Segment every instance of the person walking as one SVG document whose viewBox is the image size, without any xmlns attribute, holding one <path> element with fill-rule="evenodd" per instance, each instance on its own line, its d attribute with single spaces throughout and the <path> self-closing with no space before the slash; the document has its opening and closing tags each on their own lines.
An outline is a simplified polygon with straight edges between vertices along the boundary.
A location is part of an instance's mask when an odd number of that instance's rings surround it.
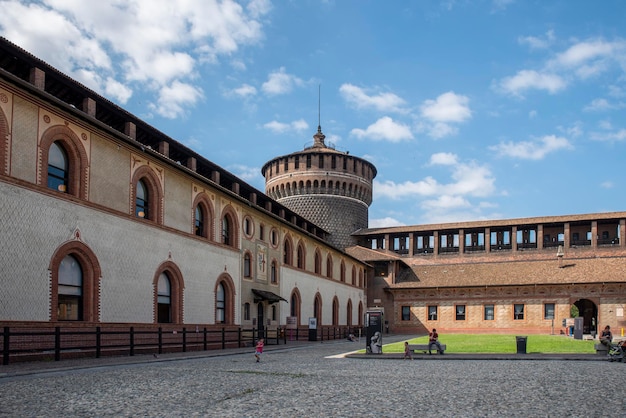
<svg viewBox="0 0 626 418">
<path fill-rule="evenodd" d="M 262 338 L 258 340 L 258 341 L 255 348 L 255 354 L 256 362 L 260 362 L 260 358 L 263 352 L 264 342 L 264 341 Z"/>
<path fill-rule="evenodd" d="M 408 359 L 413 360 L 413 356 L 409 346 L 408 341 L 405 341 L 404 346 L 404 355 L 403 359 Z"/>
</svg>

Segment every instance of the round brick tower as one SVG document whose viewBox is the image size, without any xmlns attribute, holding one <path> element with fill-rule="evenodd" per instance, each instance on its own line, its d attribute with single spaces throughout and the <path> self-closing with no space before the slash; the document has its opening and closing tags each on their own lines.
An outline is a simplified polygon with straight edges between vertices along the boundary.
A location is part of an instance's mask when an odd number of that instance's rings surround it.
<svg viewBox="0 0 626 418">
<path fill-rule="evenodd" d="M 263 165 L 262 174 L 265 179 L 265 194 L 329 232 L 328 242 L 341 249 L 357 244 L 351 234 L 359 229 L 368 227 L 368 208 L 372 201 L 372 182 L 377 173 L 375 166 L 362 158 L 352 156 L 347 152 L 338 151 L 324 143 L 325 136 L 319 126 L 312 145 L 302 151 L 274 158 Z"/>
</svg>

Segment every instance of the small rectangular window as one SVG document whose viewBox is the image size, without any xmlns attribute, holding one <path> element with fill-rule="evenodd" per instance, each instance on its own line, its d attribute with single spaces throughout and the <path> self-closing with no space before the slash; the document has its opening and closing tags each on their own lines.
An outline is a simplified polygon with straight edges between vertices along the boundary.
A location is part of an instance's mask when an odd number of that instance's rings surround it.
<svg viewBox="0 0 626 418">
<path fill-rule="evenodd" d="M 261 225 L 259 227 L 259 239 L 262 241 L 264 241 L 264 227 L 265 226 Z"/>
<path fill-rule="evenodd" d="M 545 304 L 544 305 L 544 319 L 548 320 L 555 319 L 555 304 L 553 303 L 547 303 Z"/>
<path fill-rule="evenodd" d="M 402 321 L 409 321 L 410 319 L 410 306 L 402 306 Z"/>
<path fill-rule="evenodd" d="M 466 306 L 464 305 L 456 305 L 455 309 L 456 313 L 456 320 L 459 320 L 464 321 L 466 318 Z"/>
<path fill-rule="evenodd" d="M 523 320 L 524 318 L 524 304 L 514 304 L 514 320 Z"/>
<path fill-rule="evenodd" d="M 284 171 L 287 172 L 289 167 L 288 159 L 285 159 L 284 162 Z"/>
<path fill-rule="evenodd" d="M 438 314 L 437 310 L 437 306 L 428 306 L 428 320 L 434 321 L 437 320 Z"/>
<path fill-rule="evenodd" d="M 495 319 L 494 314 L 494 305 L 484 305 L 484 320 L 493 320 Z"/>
<path fill-rule="evenodd" d="M 306 158 L 306 169 L 311 168 L 312 163 L 311 160 L 311 155 L 307 155 Z"/>
</svg>

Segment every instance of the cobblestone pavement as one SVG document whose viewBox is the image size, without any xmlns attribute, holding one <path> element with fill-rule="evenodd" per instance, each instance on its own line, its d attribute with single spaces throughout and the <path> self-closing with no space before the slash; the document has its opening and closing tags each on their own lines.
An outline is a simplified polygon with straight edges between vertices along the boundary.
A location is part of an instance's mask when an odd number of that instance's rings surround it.
<svg viewBox="0 0 626 418">
<path fill-rule="evenodd" d="M 268 347 L 260 363 L 256 363 L 251 348 L 226 352 L 152 357 L 83 360 L 43 364 L 0 366 L 0 417 L 305 417 L 314 416 L 337 417 L 363 416 L 392 417 L 442 417 L 575 417 L 626 416 L 624 380 L 626 364 L 593 359 L 545 360 L 524 357 L 524 361 L 473 359 L 450 355 L 417 356 L 416 360 L 382 361 L 394 356 L 372 356 L 350 357 L 343 354 L 363 347 L 346 341 Z"/>
</svg>

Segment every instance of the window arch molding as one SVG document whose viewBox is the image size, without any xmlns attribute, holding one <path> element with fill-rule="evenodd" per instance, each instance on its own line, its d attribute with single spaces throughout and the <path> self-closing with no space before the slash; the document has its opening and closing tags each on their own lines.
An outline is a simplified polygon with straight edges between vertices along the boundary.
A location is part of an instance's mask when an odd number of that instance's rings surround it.
<svg viewBox="0 0 626 418">
<path fill-rule="evenodd" d="M 284 239 L 283 248 L 283 263 L 286 265 L 293 266 L 293 242 L 290 235 L 286 235 Z"/>
<path fill-rule="evenodd" d="M 184 282 L 182 274 L 177 265 L 172 261 L 169 260 L 162 263 L 156 270 L 153 280 L 153 304 L 154 308 L 153 319 L 154 323 L 157 323 L 158 289 L 159 278 L 162 273 L 166 273 L 170 281 L 171 307 L 171 322 L 174 324 L 178 324 L 183 322 L 183 300 Z"/>
<path fill-rule="evenodd" d="M 220 232 L 221 236 L 220 243 L 235 248 L 239 248 L 239 225 L 237 219 L 236 213 L 231 205 L 227 205 L 223 210 L 220 219 Z M 225 239 L 224 234 L 224 228 L 223 224 L 225 220 L 227 221 L 229 226 L 228 237 L 228 243 L 224 242 Z"/>
<path fill-rule="evenodd" d="M 163 195 L 160 181 L 152 169 L 148 166 L 142 166 L 135 171 L 132 178 L 131 195 L 131 214 L 134 214 L 137 194 L 137 183 L 142 180 L 148 191 L 148 211 L 149 215 L 147 219 L 159 224 L 163 224 Z"/>
<path fill-rule="evenodd" d="M 9 129 L 8 120 L 4 112 L 0 108 L 0 175 L 9 175 L 9 160 L 10 148 Z"/>
<path fill-rule="evenodd" d="M 322 321 L 323 317 L 322 312 L 323 307 L 322 298 L 319 292 L 317 292 L 314 297 L 313 304 L 313 315 L 317 320 L 317 325 L 320 326 L 322 325 Z"/>
<path fill-rule="evenodd" d="M 65 243 L 58 247 L 51 258 L 49 269 L 51 274 L 50 311 L 50 320 L 54 322 L 58 320 L 58 314 L 57 309 L 58 301 L 59 277 L 58 273 L 61 262 L 66 256 L 72 256 L 79 262 L 83 275 L 82 291 L 83 295 L 83 322 L 99 322 L 100 318 L 100 290 L 101 268 L 95 253 L 84 243 L 77 239 Z"/>
<path fill-rule="evenodd" d="M 234 324 L 235 289 L 234 283 L 230 275 L 226 273 L 222 273 L 217 279 L 214 287 L 215 303 L 215 315 L 217 315 L 217 295 L 219 286 L 222 285 L 224 290 L 224 319 L 223 324 Z M 214 323 L 217 323 L 217 316 L 214 316 Z"/>
<path fill-rule="evenodd" d="M 297 268 L 302 270 L 306 270 L 306 248 L 302 240 L 298 242 L 296 253 Z"/>
<path fill-rule="evenodd" d="M 300 325 L 302 299 L 298 288 L 294 288 L 291 294 L 290 301 L 290 315 L 298 318 L 297 324 Z"/>
<path fill-rule="evenodd" d="M 214 240 L 214 213 L 212 205 L 208 196 L 206 193 L 199 193 L 194 199 L 192 207 L 192 231 L 195 232 L 196 224 L 196 208 L 200 208 L 204 216 L 202 228 L 199 235 L 209 240 Z"/>
<path fill-rule="evenodd" d="M 349 328 L 350 327 L 353 325 L 352 320 L 353 314 L 352 310 L 353 310 L 352 300 L 348 298 L 346 312 L 347 315 L 346 320 L 346 324 Z"/>
<path fill-rule="evenodd" d="M 84 200 L 88 199 L 88 168 L 89 162 L 87 153 L 84 146 L 75 133 L 65 126 L 52 126 L 45 131 L 42 136 L 39 145 L 39 167 L 38 184 L 42 186 L 47 186 L 48 182 L 48 165 L 50 148 L 54 142 L 58 142 L 66 153 L 68 158 L 68 168 L 69 174 L 67 194 L 68 194 Z"/>
</svg>

